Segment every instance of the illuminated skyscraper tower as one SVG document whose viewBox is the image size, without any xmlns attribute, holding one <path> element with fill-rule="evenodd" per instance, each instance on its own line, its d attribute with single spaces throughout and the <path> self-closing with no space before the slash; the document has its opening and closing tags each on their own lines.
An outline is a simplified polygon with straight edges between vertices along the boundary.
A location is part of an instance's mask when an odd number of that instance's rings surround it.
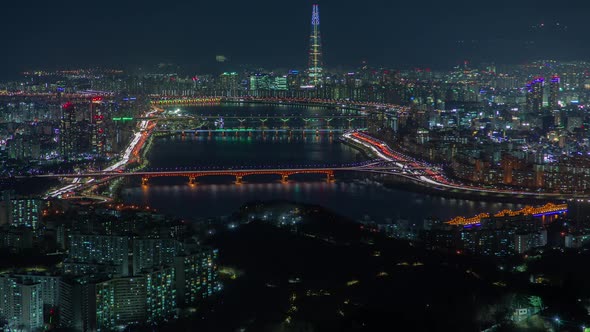
<svg viewBox="0 0 590 332">
<path fill-rule="evenodd" d="M 322 84 L 323 74 L 322 47 L 321 43 L 320 26 L 319 6 L 316 4 L 313 5 L 311 27 L 310 44 L 309 53 L 308 72 L 309 84 L 314 86 L 318 86 Z"/>
<path fill-rule="evenodd" d="M 74 159 L 77 152 L 77 147 L 78 143 L 76 139 L 77 137 L 77 125 L 76 106 L 70 102 L 66 102 L 62 107 L 62 112 L 60 128 L 60 151 L 63 159 L 68 161 Z"/>
<path fill-rule="evenodd" d="M 558 98 L 560 86 L 560 78 L 557 76 L 553 76 L 551 79 L 550 83 L 549 94 L 548 102 L 549 104 L 550 110 L 557 110 L 559 109 Z"/>
<path fill-rule="evenodd" d="M 92 153 L 100 157 L 104 156 L 106 149 L 106 136 L 104 119 L 105 105 L 103 102 L 102 97 L 94 97 L 90 105 L 91 127 L 91 145 Z"/>
<path fill-rule="evenodd" d="M 537 77 L 528 84 L 527 83 L 527 88 L 526 103 L 528 112 L 537 113 L 541 112 L 543 107 L 544 78 L 541 77 Z"/>
</svg>

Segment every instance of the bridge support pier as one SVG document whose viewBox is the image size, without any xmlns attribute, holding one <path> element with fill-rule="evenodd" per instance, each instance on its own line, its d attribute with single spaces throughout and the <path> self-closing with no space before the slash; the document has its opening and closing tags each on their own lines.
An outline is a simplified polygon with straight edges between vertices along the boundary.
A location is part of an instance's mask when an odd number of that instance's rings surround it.
<svg viewBox="0 0 590 332">
<path fill-rule="evenodd" d="M 189 185 L 193 186 L 197 184 L 196 177 L 189 177 Z"/>
<path fill-rule="evenodd" d="M 142 177 L 142 186 L 147 186 L 149 182 L 149 178 L 147 177 Z"/>
<path fill-rule="evenodd" d="M 236 175 L 236 179 L 235 183 L 237 184 L 241 184 L 243 183 L 242 180 L 242 176 L 240 175 Z"/>
<path fill-rule="evenodd" d="M 335 180 L 334 173 L 332 172 L 328 173 L 327 174 L 327 182 L 334 182 Z"/>
<path fill-rule="evenodd" d="M 288 183 L 288 175 L 284 174 L 283 174 L 280 176 L 282 177 L 281 182 L 284 183 Z"/>
</svg>

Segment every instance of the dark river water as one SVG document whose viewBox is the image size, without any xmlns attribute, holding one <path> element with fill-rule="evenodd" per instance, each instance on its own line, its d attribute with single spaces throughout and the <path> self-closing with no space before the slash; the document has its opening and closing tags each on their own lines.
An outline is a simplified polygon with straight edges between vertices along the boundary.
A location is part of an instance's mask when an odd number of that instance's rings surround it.
<svg viewBox="0 0 590 332">
<path fill-rule="evenodd" d="M 474 201 L 441 197 L 405 190 L 402 184 L 394 189 L 385 187 L 370 177 L 354 174 L 337 174 L 335 182 L 328 183 L 321 175 L 293 176 L 288 183 L 281 183 L 277 176 L 256 176 L 246 177 L 241 185 L 233 184 L 233 177 L 216 177 L 200 178 L 197 186 L 189 186 L 185 178 L 152 178 L 148 187 L 142 187 L 138 181 L 127 184 L 122 193 L 124 200 L 129 203 L 148 205 L 164 213 L 186 218 L 202 218 L 229 215 L 245 203 L 256 200 L 285 200 L 322 205 L 344 215 L 357 219 L 369 219 L 379 222 L 401 219 L 419 222 L 428 217 L 448 219 L 458 215 L 470 216 L 486 211 L 494 212 L 507 208 L 513 209 L 523 206 L 518 204 Z M 351 164 L 367 160 L 367 156 L 340 141 L 337 134 L 331 135 L 325 133 L 320 135 L 295 133 L 257 133 L 222 136 L 221 134 L 177 135 L 156 139 L 149 154 L 150 168 L 205 167 L 288 167 L 312 165 L 332 165 Z M 250 114 L 305 114 L 319 111 L 315 109 L 264 106 L 240 107 L 213 106 L 209 107 L 181 109 L 187 113 Z"/>
</svg>

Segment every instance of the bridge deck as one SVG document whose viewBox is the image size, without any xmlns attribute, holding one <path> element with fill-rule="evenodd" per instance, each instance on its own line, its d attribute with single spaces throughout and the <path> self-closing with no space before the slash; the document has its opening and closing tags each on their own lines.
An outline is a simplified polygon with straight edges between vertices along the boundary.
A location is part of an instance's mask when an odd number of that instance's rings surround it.
<svg viewBox="0 0 590 332">
<path fill-rule="evenodd" d="M 32 177 L 45 178 L 82 178 L 95 177 L 99 178 L 104 177 L 129 177 L 133 176 L 150 177 L 172 176 L 183 177 L 215 176 L 218 175 L 230 175 L 234 176 L 239 175 L 270 174 L 288 175 L 297 174 L 326 174 L 341 171 L 366 171 L 389 170 L 394 170 L 396 166 L 386 167 L 380 167 L 361 166 L 357 167 L 337 167 L 315 168 L 294 168 L 254 169 L 244 169 L 234 168 L 228 169 L 206 170 L 151 171 L 129 172 L 100 172 L 77 174 L 51 174 L 30 176 L 21 178 L 28 178 Z"/>
</svg>

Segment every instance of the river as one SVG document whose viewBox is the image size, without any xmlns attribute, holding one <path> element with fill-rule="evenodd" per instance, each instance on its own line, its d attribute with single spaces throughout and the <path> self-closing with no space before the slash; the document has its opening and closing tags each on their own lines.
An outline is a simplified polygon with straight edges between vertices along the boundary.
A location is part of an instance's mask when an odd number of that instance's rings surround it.
<svg viewBox="0 0 590 332">
<path fill-rule="evenodd" d="M 365 219 L 381 222 L 403 219 L 418 223 L 429 217 L 448 219 L 458 215 L 472 216 L 478 213 L 520 208 L 522 204 L 487 202 L 448 198 L 406 190 L 402 184 L 395 188 L 388 188 L 368 176 L 338 173 L 334 183 L 328 183 L 322 176 L 293 176 L 288 183 L 281 183 L 276 176 L 253 176 L 245 178 L 243 184 L 235 185 L 232 177 L 219 177 L 201 178 L 196 186 L 189 186 L 184 178 L 158 178 L 150 180 L 150 186 L 142 187 L 138 181 L 128 183 L 122 191 L 122 198 L 127 203 L 148 205 L 163 213 L 190 219 L 206 218 L 231 214 L 245 203 L 256 200 L 285 200 L 323 205 L 341 214 L 358 220 Z M 221 136 L 222 134 L 178 135 L 156 138 L 148 157 L 152 169 L 162 168 L 171 169 L 179 167 L 291 167 L 310 165 L 329 165 L 349 164 L 367 160 L 367 156 L 339 140 L 337 134 L 273 133 L 258 133 Z M 317 109 L 283 106 L 211 106 L 195 108 L 185 108 L 180 112 L 192 114 L 230 114 L 234 112 L 243 112 L 237 114 L 290 114 L 318 112 Z"/>
</svg>

